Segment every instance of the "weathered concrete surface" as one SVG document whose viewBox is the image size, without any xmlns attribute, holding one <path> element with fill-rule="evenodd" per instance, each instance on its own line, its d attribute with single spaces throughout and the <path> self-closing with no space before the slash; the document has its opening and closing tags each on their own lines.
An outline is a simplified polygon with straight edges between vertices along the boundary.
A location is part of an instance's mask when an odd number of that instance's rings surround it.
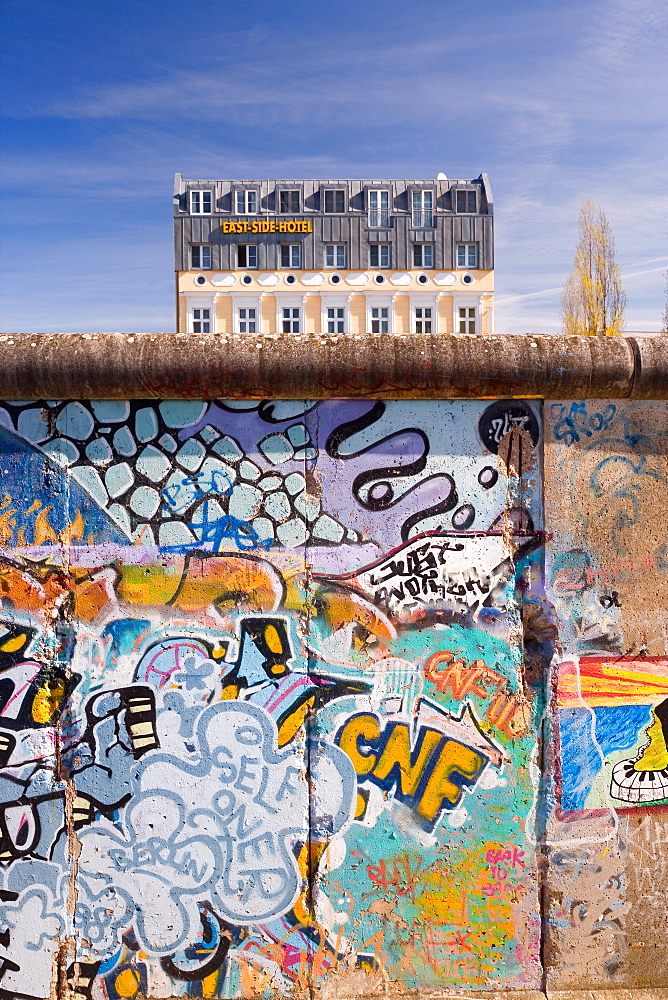
<svg viewBox="0 0 668 1000">
<path fill-rule="evenodd" d="M 593 990 L 584 989 L 576 990 L 549 990 L 545 992 L 540 990 L 485 990 L 483 995 L 486 1000 L 668 1000 L 668 988 L 641 988 L 639 989 Z M 416 990 L 395 990 L 389 987 L 370 995 L 363 992 L 346 994 L 340 993 L 333 994 L 336 1000 L 358 1000 L 359 997 L 373 995 L 391 998 L 391 1000 L 444 1000 L 480 1000 L 481 994 L 469 991 L 465 989 L 428 991 Z"/>
<path fill-rule="evenodd" d="M 668 403 L 657 400 L 248 400 L 18 400 L 15 393 L 0 404 L 0 1000 L 141 1000 L 189 996 L 246 1000 L 343 1000 L 374 996 L 544 1000 L 594 1000 L 666 1000 L 668 853 Z"/>
<path fill-rule="evenodd" d="M 640 988 L 638 989 L 598 990 L 584 990 L 586 989 L 560 991 L 548 990 L 546 994 L 547 1000 L 666 1000 L 668 996 L 668 988 Z"/>
<path fill-rule="evenodd" d="M 485 1000 L 668 1000 L 668 988 L 663 988 L 638 989 L 592 990 L 587 989 L 554 991 L 526 990 L 511 991 L 497 990 L 487 990 L 483 993 Z M 465 990 L 437 991 L 407 991 L 395 992 L 387 989 L 382 995 L 398 1000 L 418 997 L 422 1000 L 480 1000 L 481 994 Z M 364 994 L 337 995 L 336 1000 L 355 1000 Z"/>
<path fill-rule="evenodd" d="M 668 379 L 668 336 L 658 336 L 654 337 L 633 337 L 627 338 L 636 356 L 636 365 L 633 390 L 630 394 L 632 398 L 653 399 L 665 399 L 667 391 L 666 386 Z"/>
<path fill-rule="evenodd" d="M 541 404 L 525 400 L 94 401 L 0 402 L 0 756 L 0 965 L 6 964 L 0 990 L 45 1000 L 56 968 L 62 985 L 97 1000 L 136 997 L 336 998 L 450 988 L 541 988 L 540 870 L 535 821 L 540 779 L 535 764 L 542 699 L 542 676 L 525 677 L 521 619 L 540 579 L 542 545 L 539 458 Z"/>
<path fill-rule="evenodd" d="M 37 398 L 316 398 L 473 398 L 523 396 L 554 398 L 666 398 L 668 394 L 668 339 L 529 336 L 407 335 L 321 336 L 296 334 L 269 336 L 239 334 L 228 338 L 212 335 L 90 333 L 86 334 L 8 334 L 0 336 L 0 397 L 16 399 Z"/>
<path fill-rule="evenodd" d="M 667 726 L 662 725 L 668 693 L 668 404 L 656 401 L 582 400 L 545 404 L 544 484 L 545 526 L 551 538 L 546 547 L 546 593 L 559 625 L 559 648 L 553 664 L 545 767 L 546 793 L 555 796 L 544 833 L 547 862 L 545 890 L 549 906 L 544 948 L 547 988 L 576 990 L 585 983 L 594 988 L 668 986 L 667 902 L 668 784 Z"/>
</svg>

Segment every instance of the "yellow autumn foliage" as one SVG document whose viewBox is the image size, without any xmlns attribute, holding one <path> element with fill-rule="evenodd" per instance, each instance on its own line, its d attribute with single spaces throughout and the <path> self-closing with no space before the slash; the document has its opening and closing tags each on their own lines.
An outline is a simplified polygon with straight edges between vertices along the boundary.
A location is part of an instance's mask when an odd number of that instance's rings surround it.
<svg viewBox="0 0 668 1000">
<path fill-rule="evenodd" d="M 615 262 L 614 235 L 601 206 L 585 200 L 580 209 L 577 245 L 573 269 L 568 278 L 562 294 L 562 315 L 563 331 L 566 335 L 619 336 L 623 331 L 626 296 L 622 286 L 619 268 Z"/>
</svg>

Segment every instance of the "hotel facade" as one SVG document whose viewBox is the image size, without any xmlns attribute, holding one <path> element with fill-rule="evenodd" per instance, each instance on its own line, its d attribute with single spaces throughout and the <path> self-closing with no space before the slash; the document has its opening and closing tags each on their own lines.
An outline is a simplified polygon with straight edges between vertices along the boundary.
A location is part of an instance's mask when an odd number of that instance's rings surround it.
<svg viewBox="0 0 668 1000">
<path fill-rule="evenodd" d="M 178 331 L 184 333 L 250 334 L 257 333 L 355 334 L 374 333 L 493 333 L 493 202 L 486 174 L 472 180 L 451 180 L 440 174 L 437 180 L 189 180 L 176 173 L 174 195 L 175 257 Z"/>
</svg>

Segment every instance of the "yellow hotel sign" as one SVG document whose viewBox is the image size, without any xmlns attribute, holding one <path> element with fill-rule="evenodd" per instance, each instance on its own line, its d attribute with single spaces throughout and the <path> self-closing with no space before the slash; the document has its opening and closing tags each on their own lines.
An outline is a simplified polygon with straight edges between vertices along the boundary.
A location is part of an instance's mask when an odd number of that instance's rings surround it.
<svg viewBox="0 0 668 1000">
<path fill-rule="evenodd" d="M 312 223 L 308 220 L 255 220 L 251 221 L 245 220 L 222 221 L 222 230 L 224 234 L 234 233 L 238 234 L 249 233 L 313 233 Z"/>
</svg>

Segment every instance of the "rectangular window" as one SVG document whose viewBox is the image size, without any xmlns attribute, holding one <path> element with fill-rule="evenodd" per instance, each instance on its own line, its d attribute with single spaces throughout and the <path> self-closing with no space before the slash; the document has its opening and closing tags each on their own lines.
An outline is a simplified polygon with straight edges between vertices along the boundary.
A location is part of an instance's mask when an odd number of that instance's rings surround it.
<svg viewBox="0 0 668 1000">
<path fill-rule="evenodd" d="M 377 268 L 381 269 L 390 267 L 390 244 L 370 244 L 369 249 L 369 266 L 373 268 Z"/>
<path fill-rule="evenodd" d="M 477 244 L 457 244 L 457 268 L 469 268 L 474 269 L 478 267 L 478 248 Z"/>
<path fill-rule="evenodd" d="M 344 307 L 327 307 L 327 333 L 344 333 Z"/>
<path fill-rule="evenodd" d="M 301 244 L 281 244 L 280 248 L 281 256 L 281 267 L 299 269 L 301 261 Z"/>
<path fill-rule="evenodd" d="M 297 188 L 296 190 L 281 190 L 279 193 L 279 211 L 283 214 L 298 214 L 300 211 L 300 192 Z"/>
<path fill-rule="evenodd" d="M 300 333 L 300 308 L 282 308 L 282 333 Z"/>
<path fill-rule="evenodd" d="M 191 248 L 191 267 L 194 269 L 211 269 L 212 264 L 211 259 L 211 245 L 193 245 Z"/>
<path fill-rule="evenodd" d="M 325 190 L 324 205 L 324 209 L 325 213 L 344 213 L 345 209 L 345 190 Z"/>
<path fill-rule="evenodd" d="M 212 206 L 212 192 L 209 190 L 197 190 L 190 192 L 190 196 L 191 214 L 211 214 Z"/>
<path fill-rule="evenodd" d="M 430 228 L 434 226 L 434 193 L 431 191 L 412 191 L 412 227 L 428 227 Z"/>
<path fill-rule="evenodd" d="M 371 333 L 389 333 L 389 308 L 385 307 L 372 307 L 370 311 L 371 313 Z"/>
<path fill-rule="evenodd" d="M 414 244 L 413 249 L 413 266 L 417 268 L 432 268 L 434 265 L 434 246 L 431 244 Z"/>
<path fill-rule="evenodd" d="M 257 190 L 242 190 L 236 192 L 236 214 L 240 215 L 257 214 Z"/>
<path fill-rule="evenodd" d="M 416 307 L 414 312 L 415 322 L 415 333 L 420 334 L 431 334 L 432 330 L 432 307 Z"/>
<path fill-rule="evenodd" d="M 474 190 L 457 190 L 456 195 L 456 209 L 457 213 L 477 213 L 477 192 Z"/>
<path fill-rule="evenodd" d="M 256 308 L 239 308 L 238 314 L 239 316 L 239 333 L 257 333 L 257 327 Z"/>
<path fill-rule="evenodd" d="M 244 268 L 253 269 L 258 267 L 258 246 L 254 244 L 248 245 L 242 244 L 238 244 L 237 249 L 237 263 L 239 268 Z"/>
<path fill-rule="evenodd" d="M 371 228 L 390 227 L 389 202 L 389 191 L 383 190 L 372 190 L 368 192 L 369 202 L 369 212 L 368 223 Z"/>
<path fill-rule="evenodd" d="M 477 332 L 476 327 L 476 307 L 460 307 L 458 311 L 459 319 L 459 325 L 458 332 L 466 334 L 474 334 Z"/>
<path fill-rule="evenodd" d="M 210 314 L 211 310 L 208 308 L 193 308 L 192 313 L 192 333 L 211 333 Z"/>
<path fill-rule="evenodd" d="M 345 244 L 339 244 L 335 245 L 325 245 L 325 266 L 329 268 L 345 268 L 346 264 L 346 249 Z"/>
</svg>

